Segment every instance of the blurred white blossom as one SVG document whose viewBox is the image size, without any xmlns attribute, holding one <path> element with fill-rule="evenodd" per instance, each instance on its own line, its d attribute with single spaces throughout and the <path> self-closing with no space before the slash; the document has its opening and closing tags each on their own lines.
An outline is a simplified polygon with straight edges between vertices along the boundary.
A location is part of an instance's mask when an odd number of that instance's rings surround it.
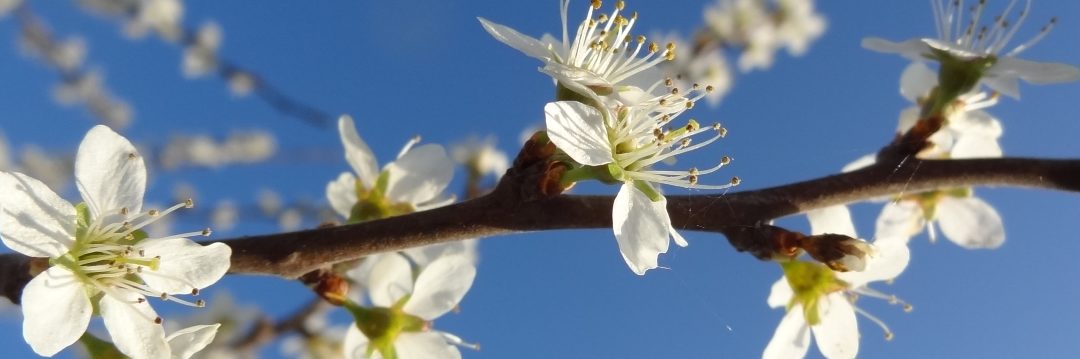
<svg viewBox="0 0 1080 359">
<path fill-rule="evenodd" d="M 777 0 L 773 1 L 753 0 L 718 0 L 714 5 L 707 8 L 705 12 L 705 21 L 715 40 L 730 45 L 741 46 L 742 52 L 738 60 L 738 68 L 744 72 L 759 68 L 764 69 L 771 67 L 775 54 L 779 49 L 786 48 L 791 55 L 798 56 L 804 54 L 809 44 L 823 34 L 826 26 L 826 20 L 816 12 L 812 0 Z"/>
<path fill-rule="evenodd" d="M 137 38 L 145 36 L 149 32 L 155 32 L 166 40 L 177 41 L 183 36 L 183 30 L 180 25 L 184 14 L 184 4 L 179 0 L 140 0 L 135 7 L 135 16 L 125 25 L 125 32 L 130 36 Z"/>
<path fill-rule="evenodd" d="M 213 227 L 220 231 L 230 231 L 235 227 L 240 215 L 237 205 L 232 200 L 222 200 L 215 205 L 211 213 L 211 221 Z"/>
<path fill-rule="evenodd" d="M 62 191 L 71 181 L 71 170 L 73 163 L 71 157 L 60 155 L 51 155 L 35 145 L 31 144 L 22 147 L 18 168 L 25 173 L 43 182 L 50 188 L 57 192 Z"/>
<path fill-rule="evenodd" d="M 194 35 L 194 39 L 187 44 L 184 50 L 182 65 L 183 74 L 190 78 L 198 77 L 210 74 L 217 68 L 217 52 L 221 44 L 223 35 L 220 26 L 214 22 L 207 22 L 200 27 Z"/>
<path fill-rule="evenodd" d="M 495 147 L 495 138 L 490 136 L 483 139 L 471 138 L 462 143 L 457 144 L 452 147 L 451 151 L 454 161 L 462 164 L 472 172 L 484 177 L 489 174 L 499 178 L 506 172 L 510 165 L 508 157 L 505 152 L 500 150 Z"/>
<path fill-rule="evenodd" d="M 255 130 L 234 133 L 219 143 L 208 135 L 174 136 L 166 146 L 162 152 L 159 159 L 161 166 L 167 169 L 177 168 L 183 166 L 195 166 L 217 168 L 229 165 L 258 163 L 266 160 L 273 156 L 277 149 L 276 139 L 271 133 L 263 130 Z"/>
</svg>

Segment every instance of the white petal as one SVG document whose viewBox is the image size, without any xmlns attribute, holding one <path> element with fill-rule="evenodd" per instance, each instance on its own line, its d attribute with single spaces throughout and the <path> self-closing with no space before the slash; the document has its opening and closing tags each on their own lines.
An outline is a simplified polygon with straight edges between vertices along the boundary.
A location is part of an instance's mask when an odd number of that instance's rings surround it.
<svg viewBox="0 0 1080 359">
<path fill-rule="evenodd" d="M 912 61 L 923 61 L 923 54 L 929 52 L 930 47 L 920 39 L 912 39 L 898 43 L 878 38 L 869 37 L 871 38 L 864 38 L 861 43 L 862 47 L 869 50 L 877 52 L 898 54 Z"/>
<path fill-rule="evenodd" d="M 470 263 L 475 264 L 477 259 L 476 249 L 478 241 L 474 239 L 455 241 L 444 243 L 411 248 L 401 252 L 409 257 L 417 266 L 423 268 L 433 261 L 443 256 L 456 255 L 460 255 L 466 257 Z"/>
<path fill-rule="evenodd" d="M 590 106 L 574 101 L 560 101 L 548 103 L 545 107 L 546 124 L 549 137 L 554 144 L 580 164 L 594 166 L 610 163 L 614 161 L 603 116 L 598 110 Z"/>
<path fill-rule="evenodd" d="M 938 223 L 944 235 L 949 239 L 962 247 L 970 249 L 992 249 L 1001 246 L 1006 238 L 1001 217 L 994 208 L 984 201 L 976 197 L 958 198 L 946 197 L 939 202 L 936 210 Z"/>
<path fill-rule="evenodd" d="M 832 206 L 813 210 L 805 212 L 810 223 L 812 234 L 840 234 L 855 238 L 857 236 L 849 209 L 843 205 Z"/>
<path fill-rule="evenodd" d="M 370 274 L 368 286 L 369 290 L 369 295 L 373 305 L 380 307 L 391 307 L 402 297 L 411 293 L 413 289 L 412 268 L 405 257 L 396 253 L 381 254 L 376 258 L 371 258 L 376 260 Z"/>
<path fill-rule="evenodd" d="M 171 353 L 171 357 L 175 359 L 187 359 L 203 349 L 212 342 L 221 324 L 214 324 L 210 325 L 198 325 L 182 329 L 175 332 L 166 337 Z"/>
<path fill-rule="evenodd" d="M 37 354 L 44 356 L 52 356 L 77 341 L 86 330 L 93 310 L 84 285 L 78 281 L 74 274 L 61 266 L 53 266 L 32 279 L 24 288 L 21 299 L 23 314 L 23 336 Z"/>
<path fill-rule="evenodd" d="M 77 187 L 83 199 L 87 202 L 92 218 L 105 224 L 114 223 L 125 219 L 120 213 L 121 209 L 128 209 L 129 216 L 141 212 L 146 183 L 146 168 L 143 159 L 129 141 L 107 127 L 99 125 L 91 129 L 80 144 L 75 161 L 75 174 Z"/>
<path fill-rule="evenodd" d="M 675 244 L 681 247 L 687 247 L 688 243 L 684 237 L 675 230 L 673 226 L 669 225 L 669 232 Z M 666 208 L 666 198 L 662 198 L 662 203 L 663 201 Z"/>
<path fill-rule="evenodd" d="M 116 298 L 111 295 L 104 295 L 99 303 L 101 316 L 115 346 L 125 355 L 135 358 L 169 358 L 170 354 L 168 345 L 166 341 L 162 325 L 154 323 L 154 319 L 158 317 L 147 301 L 136 303 L 143 296 L 129 292 L 119 292 L 124 298 Z"/>
<path fill-rule="evenodd" d="M 926 96 L 937 84 L 938 80 L 936 72 L 932 70 L 922 62 L 913 62 L 905 68 L 901 76 L 900 87 L 900 92 L 904 98 L 913 103 L 920 97 Z"/>
<path fill-rule="evenodd" d="M 885 238 L 909 238 L 920 232 L 925 224 L 925 220 L 923 216 L 923 212 L 917 202 L 904 200 L 897 202 L 890 202 L 884 205 L 882 211 L 876 221 L 876 230 L 874 238 L 878 239 Z"/>
<path fill-rule="evenodd" d="M 553 54 L 547 44 L 532 37 L 524 35 L 511 28 L 489 21 L 483 18 L 478 18 L 485 30 L 497 40 L 531 57 L 545 61 L 551 61 Z"/>
<path fill-rule="evenodd" d="M 981 80 L 986 86 L 1000 93 L 1015 99 L 1020 99 L 1019 86 L 1019 81 L 1018 76 L 1006 74 L 1001 75 L 993 76 L 984 76 Z"/>
<path fill-rule="evenodd" d="M 807 324 L 803 316 L 803 311 L 801 305 L 792 308 L 787 312 L 777 327 L 772 338 L 768 344 L 762 356 L 763 359 L 780 359 L 803 358 L 806 354 L 810 345 L 811 337 L 810 329 Z"/>
<path fill-rule="evenodd" d="M 202 289 L 218 281 L 227 271 L 230 265 L 231 248 L 223 243 L 214 243 L 204 246 L 185 238 L 175 238 L 171 239 L 148 239 L 136 246 L 144 251 L 146 258 L 160 257 L 158 270 L 146 268 L 139 275 L 150 287 L 156 290 L 171 294 L 184 294 L 191 293 L 193 289 Z"/>
<path fill-rule="evenodd" d="M 876 163 L 876 154 L 871 153 L 863 156 L 844 166 L 841 171 L 845 173 L 857 170 L 866 167 L 870 166 Z"/>
<path fill-rule="evenodd" d="M 453 176 L 454 162 L 450 160 L 442 146 L 435 144 L 427 144 L 412 149 L 393 162 L 388 164 L 385 169 L 389 174 L 387 196 L 391 201 L 415 204 L 425 202 L 438 197 L 447 187 Z"/>
<path fill-rule="evenodd" d="M 20 173 L 0 172 L 0 193 L 3 193 L 3 199 L 0 203 L 0 238 L 6 246 L 22 254 L 34 257 L 57 257 L 67 252 L 74 242 L 76 211 L 72 205 L 61 198 L 40 181 Z"/>
<path fill-rule="evenodd" d="M 351 216 L 352 207 L 356 204 L 358 200 L 356 192 L 356 178 L 352 173 L 344 172 L 339 175 L 337 179 L 328 183 L 326 190 L 327 199 L 333 209 L 341 216 L 347 219 Z"/>
<path fill-rule="evenodd" d="M 905 133 L 913 127 L 919 120 L 920 108 L 916 106 L 910 106 L 901 111 L 898 118 L 897 133 L 901 134 Z"/>
<path fill-rule="evenodd" d="M 404 311 L 426 320 L 432 320 L 448 312 L 458 304 L 470 288 L 476 276 L 476 269 L 469 258 L 461 255 L 451 255 L 438 258 L 425 267 L 416 279 L 412 295 L 403 308 Z"/>
<path fill-rule="evenodd" d="M 990 70 L 991 76 L 1000 73 L 1016 76 L 1031 84 L 1047 84 L 1067 82 L 1071 82 L 1080 79 L 1080 70 L 1073 66 L 1067 64 L 1055 63 L 1043 63 L 1019 59 L 1007 56 L 1005 57 L 1000 57 L 995 64 Z"/>
<path fill-rule="evenodd" d="M 553 77 L 558 82 L 578 93 L 587 95 L 596 93 L 589 88 L 613 89 L 614 85 L 608 79 L 593 72 L 577 67 L 554 62 L 550 62 L 540 69 L 541 72 Z"/>
<path fill-rule="evenodd" d="M 1003 153 L 1002 149 L 996 138 L 972 134 L 959 137 L 950 151 L 950 158 L 955 159 L 984 158 L 995 158 L 1002 157 Z"/>
<path fill-rule="evenodd" d="M 343 342 L 344 357 L 347 359 L 353 359 L 366 358 L 364 354 L 366 353 L 370 340 L 357 328 L 355 323 L 351 323 L 346 332 Z M 381 357 L 381 355 L 375 350 L 373 357 Z"/>
<path fill-rule="evenodd" d="M 956 131 L 961 132 L 961 136 L 972 135 L 979 135 L 987 137 L 996 138 L 1001 136 L 1003 132 L 1003 128 L 999 120 L 995 118 L 985 111 L 976 110 L 974 111 L 967 111 L 959 116 L 954 116 L 949 119 L 949 128 Z"/>
<path fill-rule="evenodd" d="M 910 251 L 907 245 L 907 240 L 903 238 L 880 238 L 873 243 L 874 251 L 868 260 L 866 270 L 859 272 L 852 271 L 836 273 L 837 278 L 847 282 L 853 289 L 874 281 L 883 281 L 895 278 L 904 271 L 910 260 Z"/>
<path fill-rule="evenodd" d="M 818 309 L 821 320 L 819 324 L 811 327 L 819 351 L 827 358 L 832 359 L 855 358 L 859 348 L 859 335 L 854 308 L 841 292 L 836 292 L 822 297 L 818 303 Z"/>
<path fill-rule="evenodd" d="M 448 344 L 444 338 L 436 332 L 429 331 L 427 332 L 411 333 L 407 332 L 400 334 L 395 343 L 395 348 L 397 352 L 399 359 L 460 359 L 461 355 L 457 348 Z"/>
<path fill-rule="evenodd" d="M 345 150 L 345 158 L 357 175 L 360 181 L 368 188 L 372 187 L 380 172 L 375 158 L 373 153 L 366 143 L 361 139 L 355 127 L 353 119 L 349 115 L 344 115 L 339 118 L 339 134 Z"/>
<path fill-rule="evenodd" d="M 771 288 L 770 293 L 767 299 L 767 304 L 772 308 L 782 308 L 787 306 L 790 302 L 794 294 L 786 277 L 781 276 L 781 278 L 774 283 Z"/>
<path fill-rule="evenodd" d="M 658 255 L 667 251 L 669 244 L 669 229 L 670 223 L 666 208 L 657 207 L 649 198 L 632 184 L 626 183 L 621 188 L 614 201 L 613 210 L 613 228 L 621 254 L 632 271 L 639 275 L 643 275 L 648 270 L 658 267 Z"/>
</svg>

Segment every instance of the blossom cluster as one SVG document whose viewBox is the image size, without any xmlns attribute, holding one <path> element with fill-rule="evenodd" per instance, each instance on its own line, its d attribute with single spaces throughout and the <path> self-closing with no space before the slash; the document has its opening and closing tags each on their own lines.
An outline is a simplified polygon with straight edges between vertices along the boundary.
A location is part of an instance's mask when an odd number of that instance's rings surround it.
<svg viewBox="0 0 1080 359">
<path fill-rule="evenodd" d="M 655 66 L 676 57 L 674 42 L 662 45 L 632 34 L 638 13 L 627 14 L 624 1 L 617 1 L 610 15 L 602 13 L 594 16 L 601 8 L 600 1 L 591 1 L 584 19 L 576 27 L 572 40 L 568 29 L 568 1 L 562 1 L 561 12 L 563 33 L 560 41 L 548 34 L 539 40 L 522 34 L 511 28 L 480 18 L 481 25 L 496 39 L 544 63 L 540 71 L 552 77 L 557 87 L 557 99 L 544 107 L 547 136 L 565 155 L 573 166 L 561 179 L 568 185 L 588 178 L 621 185 L 612 210 L 613 230 L 622 256 L 632 271 L 640 275 L 658 266 L 658 255 L 667 252 L 671 237 L 680 247 L 688 244 L 674 228 L 667 211 L 666 199 L 655 184 L 663 184 L 686 188 L 725 189 L 737 182 L 720 185 L 698 184 L 699 177 L 716 171 L 730 162 L 730 157 L 722 156 L 716 165 L 706 169 L 656 170 L 654 164 L 673 160 L 678 155 L 704 147 L 724 136 L 728 131 L 718 124 L 703 126 L 693 119 L 680 126 L 674 120 L 714 89 L 709 85 L 693 84 L 688 88 L 675 87 L 673 79 L 662 77 Z M 698 143 L 692 143 L 695 136 L 709 133 L 713 135 Z"/>
</svg>

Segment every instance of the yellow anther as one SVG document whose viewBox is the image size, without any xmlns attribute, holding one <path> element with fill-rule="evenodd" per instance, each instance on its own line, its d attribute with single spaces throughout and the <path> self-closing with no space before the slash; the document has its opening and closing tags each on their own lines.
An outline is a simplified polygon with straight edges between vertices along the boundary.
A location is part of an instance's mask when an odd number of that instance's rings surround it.
<svg viewBox="0 0 1080 359">
<path fill-rule="evenodd" d="M 187 199 L 186 199 L 184 203 L 184 207 L 189 209 L 194 207 L 195 204 L 194 203 L 193 199 L 189 198 Z"/>
</svg>

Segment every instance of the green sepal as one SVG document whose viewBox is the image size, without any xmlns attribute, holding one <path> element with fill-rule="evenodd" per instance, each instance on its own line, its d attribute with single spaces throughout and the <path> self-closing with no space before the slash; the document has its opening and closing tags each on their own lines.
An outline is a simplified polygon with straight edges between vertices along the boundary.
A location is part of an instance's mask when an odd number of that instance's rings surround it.
<svg viewBox="0 0 1080 359">
<path fill-rule="evenodd" d="M 133 238 L 132 239 L 129 244 L 135 244 L 140 242 L 144 240 L 149 237 L 148 234 L 144 231 L 140 229 L 141 230 L 134 230 L 131 234 Z"/>
<path fill-rule="evenodd" d="M 653 202 L 659 202 L 664 197 L 651 185 L 645 181 L 638 181 L 634 180 L 633 183 L 634 187 L 641 191 Z"/>
<path fill-rule="evenodd" d="M 85 202 L 81 202 L 75 205 L 76 215 L 76 229 L 75 233 L 76 243 L 80 242 L 80 240 L 85 239 L 91 223 L 91 216 L 89 208 Z"/>
<path fill-rule="evenodd" d="M 366 355 L 370 357 L 376 350 L 385 358 L 396 358 L 396 352 L 394 345 L 396 338 L 403 332 L 419 332 L 425 330 L 427 322 L 418 317 L 406 313 L 401 310 L 410 297 L 405 296 L 400 299 L 390 308 L 378 307 L 365 307 L 348 300 L 342 305 L 354 317 L 356 327 L 369 339 L 369 346 L 366 350 Z"/>
<path fill-rule="evenodd" d="M 992 55 L 966 59 L 955 56 L 947 51 L 932 48 L 932 58 L 940 63 L 938 78 L 939 85 L 933 93 L 932 105 L 923 113 L 923 117 L 939 114 L 951 103 L 961 95 L 970 91 L 975 88 L 987 70 L 997 62 L 997 57 Z"/>
<path fill-rule="evenodd" d="M 90 359 L 125 359 L 129 358 L 120 352 L 113 343 L 102 340 L 86 332 L 80 337 L 79 342 L 82 343 L 88 354 Z"/>
<path fill-rule="evenodd" d="M 793 292 L 793 296 L 788 306 L 789 311 L 796 304 L 801 304 L 806 321 L 811 326 L 820 323 L 820 315 L 818 309 L 818 303 L 821 297 L 830 293 L 842 290 L 847 287 L 846 283 L 836 278 L 835 273 L 826 266 L 819 263 L 796 261 L 789 261 L 780 263 L 787 281 Z"/>
</svg>

